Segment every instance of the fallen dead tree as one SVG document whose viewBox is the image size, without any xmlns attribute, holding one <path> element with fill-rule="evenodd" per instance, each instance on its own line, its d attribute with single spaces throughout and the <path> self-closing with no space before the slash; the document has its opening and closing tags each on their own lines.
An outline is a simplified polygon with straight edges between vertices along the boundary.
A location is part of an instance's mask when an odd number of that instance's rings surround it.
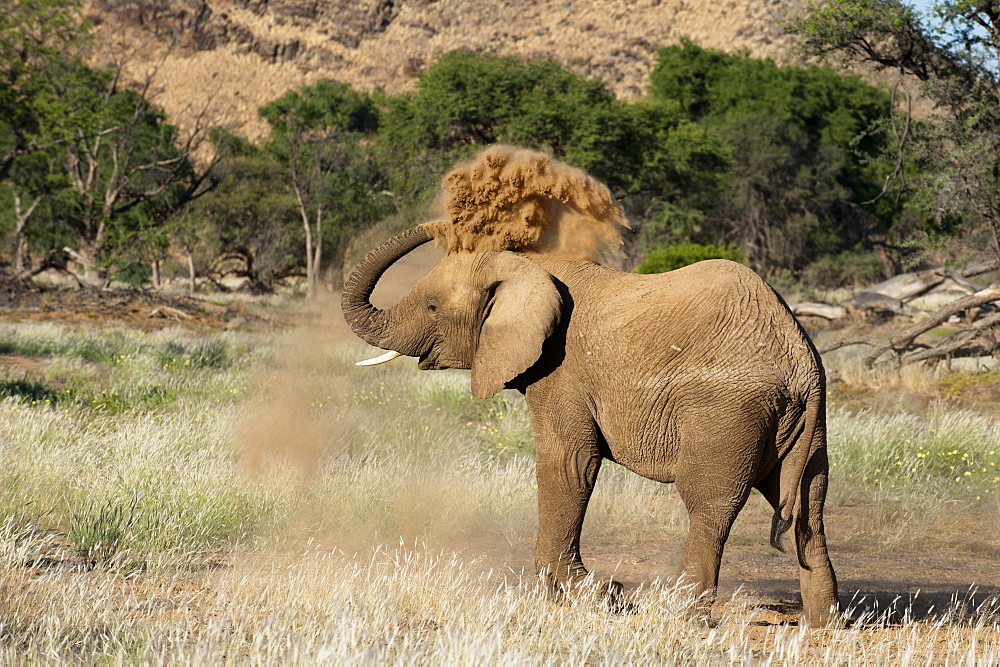
<svg viewBox="0 0 1000 667">
<path fill-rule="evenodd" d="M 976 345 L 987 354 L 1000 355 L 1000 347 L 992 327 L 1000 323 L 1000 310 L 986 310 L 984 306 L 1000 301 L 1000 284 L 996 284 L 956 300 L 936 310 L 926 318 L 910 326 L 886 336 L 858 336 L 848 337 L 821 347 L 819 351 L 824 353 L 852 345 L 866 345 L 872 348 L 863 361 L 869 369 L 884 355 L 891 353 L 896 365 L 926 361 L 935 362 L 957 356 L 964 350 Z M 959 326 L 954 332 L 935 343 L 918 342 L 920 336 L 958 316 L 964 316 L 965 324 Z"/>
<path fill-rule="evenodd" d="M 941 267 L 900 274 L 856 292 L 852 297 L 837 304 L 810 302 L 790 302 L 789 306 L 795 315 L 822 318 L 832 322 L 846 318 L 858 320 L 884 320 L 899 317 L 917 317 L 934 310 L 944 301 L 951 301 L 976 292 L 983 288 L 968 280 L 973 275 L 979 275 L 997 269 L 995 263 L 983 263 L 960 273 L 947 267 Z"/>
</svg>

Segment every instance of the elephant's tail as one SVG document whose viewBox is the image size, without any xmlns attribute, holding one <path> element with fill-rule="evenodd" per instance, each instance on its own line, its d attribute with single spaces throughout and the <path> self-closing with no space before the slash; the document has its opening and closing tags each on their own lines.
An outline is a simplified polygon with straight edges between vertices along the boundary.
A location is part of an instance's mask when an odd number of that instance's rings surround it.
<svg viewBox="0 0 1000 667">
<path fill-rule="evenodd" d="M 779 476 L 779 501 L 772 519 L 770 542 L 774 548 L 783 551 L 782 536 L 794 525 L 801 526 L 794 534 L 799 547 L 803 546 L 807 537 L 808 523 L 799 520 L 808 502 L 809 489 L 803 487 L 806 469 L 816 452 L 826 447 L 825 400 L 824 384 L 820 382 L 811 389 L 806 399 L 806 409 L 797 429 L 792 435 L 794 443 L 782 461 Z M 803 549 L 798 548 L 800 566 L 806 567 L 802 557 Z"/>
</svg>

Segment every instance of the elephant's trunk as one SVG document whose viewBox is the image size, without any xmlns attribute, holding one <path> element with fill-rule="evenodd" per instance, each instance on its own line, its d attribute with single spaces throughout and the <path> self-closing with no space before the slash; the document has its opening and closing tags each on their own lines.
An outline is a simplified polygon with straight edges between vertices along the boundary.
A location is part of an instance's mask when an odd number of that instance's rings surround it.
<svg viewBox="0 0 1000 667">
<path fill-rule="evenodd" d="M 417 356 L 420 352 L 415 349 L 401 349 L 412 347 L 407 342 L 392 334 L 394 330 L 399 333 L 398 325 L 393 325 L 393 309 L 382 310 L 375 307 L 369 299 L 380 277 L 396 261 L 415 248 L 431 239 L 422 226 L 416 226 L 388 240 L 369 252 L 353 270 L 347 279 L 342 294 L 342 309 L 346 320 L 355 334 L 373 346 L 397 351 L 410 356 Z"/>
</svg>

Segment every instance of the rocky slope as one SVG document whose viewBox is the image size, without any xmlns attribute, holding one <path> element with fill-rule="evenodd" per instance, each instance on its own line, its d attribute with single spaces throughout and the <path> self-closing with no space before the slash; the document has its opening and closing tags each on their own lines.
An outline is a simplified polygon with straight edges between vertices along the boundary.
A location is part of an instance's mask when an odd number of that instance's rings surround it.
<svg viewBox="0 0 1000 667">
<path fill-rule="evenodd" d="M 181 126 L 206 109 L 213 119 L 254 140 L 267 130 L 256 114 L 257 107 L 290 89 L 328 77 L 365 89 L 380 87 L 393 94 L 415 89 L 416 77 L 445 52 L 458 49 L 555 60 L 574 71 L 602 79 L 619 97 L 633 98 L 642 94 L 658 49 L 686 37 L 705 46 L 786 60 L 793 47 L 780 22 L 802 4 L 789 0 L 540 0 L 533 2 L 497 0 L 108 0 L 93 2 L 87 12 L 107 39 L 94 55 L 94 63 L 105 65 L 129 52 L 128 77 L 140 81 L 155 70 L 152 89 L 154 97 Z"/>
</svg>

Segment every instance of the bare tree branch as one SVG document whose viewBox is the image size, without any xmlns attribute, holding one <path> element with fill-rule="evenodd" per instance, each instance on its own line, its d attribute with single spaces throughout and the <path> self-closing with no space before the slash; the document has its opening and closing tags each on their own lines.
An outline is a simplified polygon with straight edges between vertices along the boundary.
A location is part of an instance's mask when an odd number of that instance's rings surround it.
<svg viewBox="0 0 1000 667">
<path fill-rule="evenodd" d="M 974 322 L 962 330 L 950 336 L 939 345 L 932 346 L 930 350 L 945 350 L 938 356 L 933 351 L 918 357 L 914 351 L 928 347 L 915 343 L 918 337 L 945 322 L 954 316 L 989 303 L 1000 301 L 1000 284 L 996 284 L 955 301 L 939 309 L 926 319 L 889 336 L 880 338 L 865 336 L 857 336 L 843 339 L 821 347 L 818 351 L 825 353 L 851 345 L 865 345 L 874 348 L 864 359 L 865 365 L 870 368 L 886 353 L 893 352 L 900 364 L 949 354 L 965 345 L 978 333 L 1000 320 L 993 314 Z"/>
</svg>

